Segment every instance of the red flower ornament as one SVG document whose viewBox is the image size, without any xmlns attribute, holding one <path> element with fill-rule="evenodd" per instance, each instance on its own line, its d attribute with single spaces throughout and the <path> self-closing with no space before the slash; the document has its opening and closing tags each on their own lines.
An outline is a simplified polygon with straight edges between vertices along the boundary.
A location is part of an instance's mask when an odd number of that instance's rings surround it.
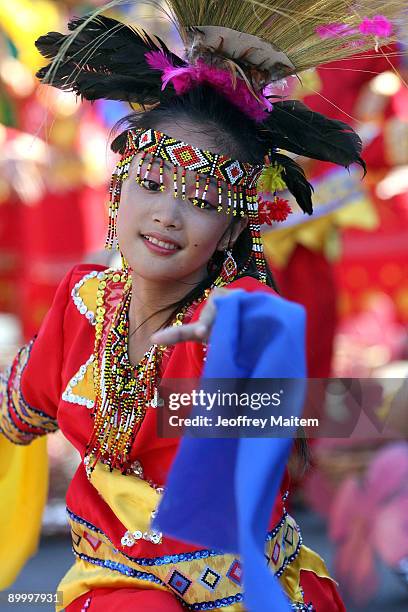
<svg viewBox="0 0 408 612">
<path fill-rule="evenodd" d="M 288 215 L 292 213 L 288 200 L 275 196 L 273 200 L 266 200 L 259 196 L 258 201 L 258 212 L 260 225 L 266 224 L 271 226 L 273 222 L 282 222 L 287 219 Z"/>
</svg>

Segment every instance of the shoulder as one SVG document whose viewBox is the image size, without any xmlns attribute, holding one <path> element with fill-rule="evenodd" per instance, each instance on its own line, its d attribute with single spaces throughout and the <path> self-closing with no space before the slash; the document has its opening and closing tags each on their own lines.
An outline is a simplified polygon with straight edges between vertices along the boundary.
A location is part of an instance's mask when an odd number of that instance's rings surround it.
<svg viewBox="0 0 408 612">
<path fill-rule="evenodd" d="M 243 276 L 232 282 L 225 287 L 228 289 L 242 289 L 248 292 L 252 292 L 259 291 L 274 294 L 272 295 L 277 295 L 276 291 L 271 287 L 268 286 L 251 276 Z"/>
<path fill-rule="evenodd" d="M 95 311 L 97 306 L 96 302 L 98 285 L 102 274 L 103 276 L 110 268 L 96 264 L 81 264 L 76 266 L 71 270 L 69 282 L 69 297 L 74 307 L 78 310 L 80 314 L 86 317 L 90 323 L 94 323 Z"/>
<path fill-rule="evenodd" d="M 66 278 L 69 277 L 69 285 L 72 290 L 75 286 L 79 284 L 83 287 L 89 288 L 96 284 L 97 284 L 97 280 L 98 274 L 104 273 L 111 269 L 105 266 L 97 264 L 91 264 L 87 263 L 85 264 L 80 264 L 73 267 L 67 275 Z"/>
<path fill-rule="evenodd" d="M 244 276 L 230 283 L 223 288 L 231 290 L 241 289 L 249 293 L 256 292 L 261 292 L 268 293 L 272 295 L 279 296 L 274 289 L 268 286 L 251 276 Z M 200 314 L 206 303 L 206 300 L 204 300 L 199 304 L 197 305 L 191 318 L 191 322 L 195 321 L 199 318 Z"/>
</svg>

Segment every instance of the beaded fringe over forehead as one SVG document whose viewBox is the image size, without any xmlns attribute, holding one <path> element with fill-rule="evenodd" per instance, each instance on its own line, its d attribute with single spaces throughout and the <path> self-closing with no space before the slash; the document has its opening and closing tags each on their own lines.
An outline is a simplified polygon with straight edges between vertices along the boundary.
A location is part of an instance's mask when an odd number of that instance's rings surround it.
<svg viewBox="0 0 408 612">
<path fill-rule="evenodd" d="M 128 146 L 129 150 L 143 151 L 187 170 L 201 174 L 206 174 L 233 186 L 252 187 L 254 183 L 254 175 L 260 171 L 261 167 L 229 158 L 225 155 L 217 154 L 193 146 L 189 144 L 171 137 L 158 130 L 149 129 L 145 130 L 129 130 L 128 135 Z"/>
</svg>

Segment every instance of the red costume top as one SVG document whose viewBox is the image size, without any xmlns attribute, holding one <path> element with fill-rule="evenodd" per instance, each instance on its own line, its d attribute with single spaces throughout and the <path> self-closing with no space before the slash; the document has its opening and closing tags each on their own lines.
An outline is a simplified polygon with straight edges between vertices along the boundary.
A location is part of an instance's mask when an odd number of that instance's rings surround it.
<svg viewBox="0 0 408 612">
<path fill-rule="evenodd" d="M 242 573 L 239 559 L 233 555 L 202 549 L 188 543 L 174 540 L 150 530 L 150 522 L 180 440 L 159 438 L 157 434 L 157 409 L 148 407 L 130 453 L 131 465 L 126 475 L 117 470 L 110 472 L 100 462 L 90 476 L 82 460 L 67 491 L 67 507 L 76 562 L 57 588 L 64 593 L 64 606 L 92 588 L 133 586 L 145 588 L 169 589 L 191 609 L 242 610 Z M 74 268 L 60 285 L 51 308 L 36 339 L 22 349 L 0 385 L 1 426 L 6 437 L 14 443 L 27 444 L 34 438 L 59 428 L 84 459 L 85 448 L 93 429 L 92 409 L 94 405 L 93 367 L 95 332 L 96 290 L 101 276 L 106 275 L 108 286 L 104 330 L 109 329 L 115 308 L 123 298 L 123 283 L 120 274 L 95 266 L 80 265 Z M 288 484 L 286 475 L 272 514 L 265 549 L 271 569 L 279 576 L 291 600 L 303 606 L 302 586 L 309 598 L 314 597 L 317 610 L 329 609 L 317 605 L 319 601 L 330 603 L 330 610 L 343 609 L 322 560 L 303 545 L 298 527 L 283 507 Z M 175 346 L 163 361 L 160 376 L 167 378 L 200 378 L 203 362 L 203 347 L 201 343 L 185 342 Z M 250 277 L 244 277 L 230 284 L 230 288 L 241 288 L 247 291 L 273 291 Z M 185 321 L 198 319 L 203 303 L 187 312 Z"/>
</svg>

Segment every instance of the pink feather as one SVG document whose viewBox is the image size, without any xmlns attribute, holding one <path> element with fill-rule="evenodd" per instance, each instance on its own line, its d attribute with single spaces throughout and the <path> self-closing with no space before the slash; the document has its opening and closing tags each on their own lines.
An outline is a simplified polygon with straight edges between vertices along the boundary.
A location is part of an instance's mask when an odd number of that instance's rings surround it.
<svg viewBox="0 0 408 612">
<path fill-rule="evenodd" d="M 181 95 L 194 86 L 204 82 L 209 84 L 219 91 L 241 110 L 257 122 L 265 119 L 268 111 L 272 110 L 273 106 L 263 95 L 259 94 L 260 102 L 252 95 L 244 81 L 238 78 L 234 86 L 232 75 L 228 71 L 209 66 L 199 59 L 196 64 L 179 67 L 174 66 L 165 54 L 159 51 L 145 53 L 147 62 L 151 68 L 162 71 L 162 91 L 171 81 L 177 95 Z"/>
<path fill-rule="evenodd" d="M 343 23 L 332 23 L 319 26 L 315 29 L 316 34 L 321 38 L 330 38 L 350 36 L 359 32 L 365 36 L 387 37 L 391 36 L 393 29 L 392 23 L 383 15 L 375 15 L 372 19 L 364 18 L 360 23 L 357 30 L 350 27 Z"/>
<path fill-rule="evenodd" d="M 372 35 L 380 37 L 387 37 L 391 36 L 393 29 L 393 25 L 385 16 L 381 15 L 375 15 L 372 19 L 366 18 L 360 23 L 359 27 L 359 31 L 364 35 Z"/>
<path fill-rule="evenodd" d="M 147 62 L 150 67 L 154 69 L 163 71 L 168 68 L 175 68 L 175 67 L 170 60 L 163 52 L 159 51 L 151 51 L 144 54 Z"/>
</svg>

